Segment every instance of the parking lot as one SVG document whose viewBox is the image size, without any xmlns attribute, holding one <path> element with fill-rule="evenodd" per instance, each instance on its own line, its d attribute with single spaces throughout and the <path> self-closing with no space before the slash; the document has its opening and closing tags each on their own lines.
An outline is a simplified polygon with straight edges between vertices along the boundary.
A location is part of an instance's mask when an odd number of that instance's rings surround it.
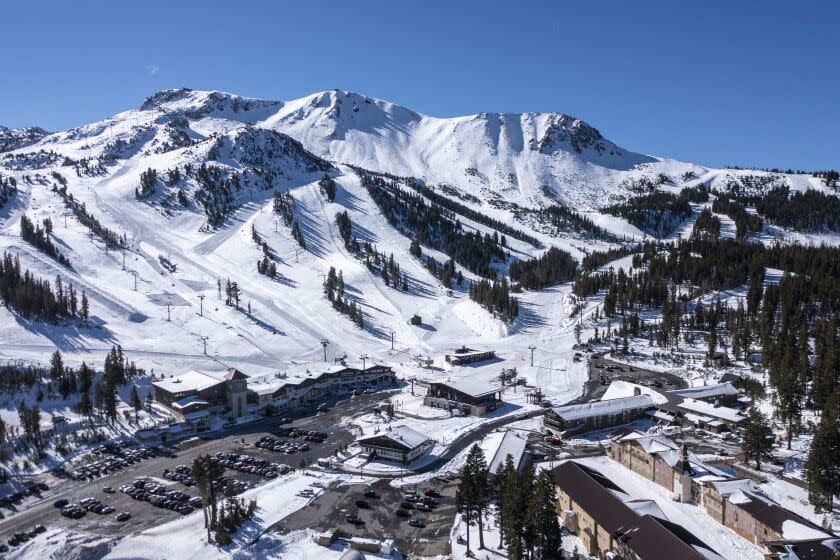
<svg viewBox="0 0 840 560">
<path fill-rule="evenodd" d="M 307 528 L 323 531 L 338 529 L 343 537 L 361 537 L 379 540 L 393 539 L 396 547 L 402 554 L 411 557 L 431 557 L 450 553 L 449 535 L 456 512 L 454 498 L 459 480 L 439 478 L 412 487 L 396 488 L 389 485 L 390 480 L 382 479 L 371 485 L 334 485 L 311 504 L 280 521 L 273 529 L 282 533 Z M 407 501 L 406 495 L 414 492 L 419 500 L 424 497 L 424 488 L 440 494 L 430 498 L 436 502 L 429 511 L 421 511 L 417 501 Z M 424 527 L 414 527 L 409 524 L 411 519 L 419 521 Z M 366 497 L 364 493 L 370 489 L 377 494 L 375 498 Z M 361 499 L 370 507 L 360 507 L 355 503 Z M 404 509 L 408 516 L 401 516 L 396 513 L 398 509 Z M 353 521 L 347 521 L 348 513 Z M 358 521 L 351 517 L 357 515 Z"/>
<path fill-rule="evenodd" d="M 83 480 L 76 480 L 73 475 L 81 467 L 98 462 L 103 463 L 114 456 L 110 453 L 87 454 L 66 465 L 65 472 L 37 478 L 39 482 L 45 482 L 48 488 L 0 510 L 6 517 L 0 521 L 0 542 L 5 543 L 15 532 L 26 532 L 41 524 L 48 528 L 66 527 L 80 531 L 106 535 L 126 534 L 141 531 L 179 517 L 182 513 L 165 507 L 157 507 L 148 501 L 135 498 L 119 489 L 124 486 L 134 486 L 134 481 L 142 479 L 162 488 L 164 497 L 168 492 L 182 492 L 189 497 L 197 496 L 198 490 L 180 480 L 167 479 L 166 472 L 175 472 L 179 465 L 189 467 L 197 456 L 206 454 L 229 453 L 248 456 L 253 461 L 234 461 L 225 472 L 246 488 L 263 483 L 272 478 L 259 473 L 243 471 L 232 465 L 237 462 L 255 466 L 262 461 L 295 468 L 302 462 L 310 464 L 318 459 L 332 455 L 336 448 L 348 445 L 354 439 L 351 433 L 339 427 L 340 419 L 366 410 L 388 395 L 380 393 L 372 395 L 362 395 L 335 403 L 325 412 L 315 414 L 314 410 L 300 412 L 301 417 L 281 426 L 279 417 L 274 417 L 230 429 L 221 434 L 209 434 L 174 445 L 155 448 L 148 457 L 133 461 L 115 470 L 108 469 Z M 104 515 L 89 511 L 78 519 L 62 516 L 60 508 L 54 505 L 57 500 L 67 500 L 68 504 L 78 504 L 86 498 L 92 498 L 105 508 L 114 508 L 113 512 Z M 305 443 L 306 447 L 287 454 L 256 447 L 256 442 L 263 436 Z M 304 436 L 288 438 L 288 430 L 294 428 L 322 433 L 327 437 L 322 441 L 305 441 Z M 122 512 L 127 512 L 132 516 L 127 521 L 119 522 L 113 517 Z M 102 490 L 107 486 L 115 490 L 111 493 Z"/>
<path fill-rule="evenodd" d="M 602 355 L 592 355 L 590 363 L 590 381 L 587 385 L 587 400 L 599 399 L 606 391 L 612 381 L 621 380 L 648 386 L 661 391 L 673 390 L 688 387 L 687 382 L 675 375 L 623 364 L 614 361 Z"/>
</svg>

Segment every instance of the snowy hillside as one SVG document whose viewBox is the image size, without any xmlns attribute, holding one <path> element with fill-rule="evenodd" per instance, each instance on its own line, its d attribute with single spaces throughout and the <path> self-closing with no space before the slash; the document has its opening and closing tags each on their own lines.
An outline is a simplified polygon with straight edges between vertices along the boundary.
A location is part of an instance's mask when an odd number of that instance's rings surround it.
<svg viewBox="0 0 840 560">
<path fill-rule="evenodd" d="M 641 184 L 667 191 L 700 184 L 717 189 L 742 171 L 720 170 L 638 154 L 615 145 L 584 121 L 560 113 L 482 114 L 455 118 L 434 118 L 387 102 L 341 91 L 320 92 L 294 101 L 255 100 L 225 93 L 181 89 L 158 92 L 133 110 L 71 130 L 47 133 L 39 129 L 0 130 L 0 175 L 17 186 L 0 212 L 0 244 L 37 277 L 52 280 L 58 275 L 89 295 L 93 327 L 70 321 L 48 326 L 1 309 L 0 359 L 40 360 L 57 347 L 79 359 L 97 359 L 116 342 L 148 367 L 177 372 L 191 366 L 277 369 L 282 362 L 318 358 L 322 339 L 329 339 L 329 357 L 376 351 L 390 353 L 391 334 L 400 359 L 443 351 L 458 343 L 491 344 L 520 357 L 529 344 L 550 341 L 558 360 L 573 339 L 570 315 L 575 306 L 568 284 L 519 294 L 520 315 L 509 324 L 468 298 L 468 282 L 447 288 L 429 269 L 427 257 L 444 264 L 449 258 L 440 247 L 424 246 L 422 259 L 412 255 L 412 234 L 388 221 L 361 181 L 359 168 L 412 179 L 393 186 L 426 200 L 433 194 L 455 205 L 449 215 L 467 235 L 506 235 L 502 256 L 491 263 L 495 273 L 506 274 L 509 264 L 535 257 L 554 245 L 578 259 L 617 240 L 596 229 L 641 239 L 643 233 L 625 219 L 597 212 L 600 207 L 637 195 Z M 72 265 L 65 267 L 20 238 L 20 220 L 25 215 L 36 224 L 51 219 L 53 243 Z M 332 308 L 321 287 L 332 266 L 343 275 L 347 298 L 361 309 L 363 329 Z M 385 282 L 368 251 L 394 256 L 406 289 Z M 556 203 L 594 222 L 592 232 L 542 213 Z M 349 251 L 335 220 L 336 214 L 346 211 L 361 252 Z M 775 179 L 799 189 L 820 187 L 819 179 L 777 174 Z M 82 209 L 120 242 L 94 235 L 71 205 Z M 225 304 L 224 284 L 235 281 L 241 296 L 239 307 Z M 329 200 L 318 183 L 328 173 L 336 183 L 335 199 Z M 275 264 L 275 276 L 259 273 L 256 264 L 267 258 Z M 459 261 L 456 268 L 469 281 L 480 279 Z M 414 313 L 423 317 L 421 327 L 407 324 Z M 690 232 L 693 217 L 679 227 Z M 209 357 L 202 355 L 206 338 Z M 703 206 L 693 205 L 694 217 Z"/>
</svg>

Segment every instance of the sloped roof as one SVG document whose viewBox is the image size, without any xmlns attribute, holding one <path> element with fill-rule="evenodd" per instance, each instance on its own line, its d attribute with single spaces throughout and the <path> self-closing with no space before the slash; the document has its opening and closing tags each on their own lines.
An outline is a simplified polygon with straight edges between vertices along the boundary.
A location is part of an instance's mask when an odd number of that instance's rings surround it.
<svg viewBox="0 0 840 560">
<path fill-rule="evenodd" d="M 162 389 L 171 393 L 178 393 L 188 391 L 201 391 L 210 388 L 225 381 L 209 373 L 193 370 L 177 378 L 169 378 L 154 382 L 153 386 Z"/>
<path fill-rule="evenodd" d="M 769 542 L 765 543 L 771 552 L 777 555 L 773 557 L 781 560 L 832 560 L 836 559 L 835 552 L 840 549 L 840 539 L 836 538 L 827 539 L 821 538 L 817 539 L 788 543 L 790 542 Z"/>
<path fill-rule="evenodd" d="M 517 467 L 521 461 L 527 442 L 527 438 L 522 436 L 520 433 L 514 430 L 508 430 L 505 434 L 500 444 L 489 465 L 489 473 L 495 473 L 499 465 L 505 463 L 507 455 L 511 455 L 514 467 Z"/>
<path fill-rule="evenodd" d="M 685 398 L 682 402 L 678 404 L 679 408 L 692 411 L 702 415 L 720 419 L 731 422 L 738 422 L 743 421 L 746 417 L 741 411 L 733 408 L 721 406 L 716 406 L 707 402 L 690 398 Z"/>
<path fill-rule="evenodd" d="M 614 439 L 619 442 L 628 441 L 636 441 L 645 452 L 659 456 L 671 467 L 675 467 L 682 459 L 682 446 L 666 436 L 646 434 L 636 431 Z M 688 465 L 693 477 L 712 475 L 716 477 L 729 477 L 725 472 L 704 462 L 691 451 L 686 450 Z"/>
<path fill-rule="evenodd" d="M 710 482 L 726 500 L 748 513 L 755 519 L 777 532 L 783 539 L 800 540 L 808 540 L 820 538 L 827 539 L 834 537 L 820 527 L 795 513 L 781 506 L 760 491 L 756 485 L 750 479 L 734 479 L 736 480 Z"/>
<path fill-rule="evenodd" d="M 208 401 L 204 400 L 197 396 L 193 395 L 181 399 L 172 403 L 172 407 L 179 410 L 188 407 L 192 405 L 201 405 L 205 406 L 209 405 Z"/>
<path fill-rule="evenodd" d="M 224 377 L 227 380 L 240 380 L 245 379 L 246 381 L 249 377 L 237 369 L 230 369 Z"/>
<path fill-rule="evenodd" d="M 738 391 L 729 381 L 724 383 L 680 389 L 671 391 L 672 394 L 678 395 L 689 398 L 698 399 L 712 398 L 719 396 L 734 396 L 738 395 Z"/>
<path fill-rule="evenodd" d="M 639 517 L 632 523 L 623 528 L 619 539 L 639 557 L 648 560 L 707 560 L 724 559 L 718 553 L 694 535 L 682 527 L 671 522 L 654 516 L 646 514 Z"/>
<path fill-rule="evenodd" d="M 402 425 L 381 433 L 365 437 L 359 438 L 358 441 L 362 442 L 376 438 L 386 438 L 408 449 L 413 449 L 428 441 L 429 437 L 406 425 Z"/>
<path fill-rule="evenodd" d="M 667 403 L 668 399 L 667 396 L 649 387 L 643 385 L 621 380 L 613 380 L 608 387 L 601 399 L 602 400 L 610 400 L 618 398 L 633 397 L 636 389 L 642 394 L 650 395 L 656 405 Z"/>
<path fill-rule="evenodd" d="M 654 402 L 650 395 L 638 395 L 635 396 L 604 400 L 587 403 L 570 405 L 555 407 L 552 409 L 558 416 L 567 421 L 599 416 L 611 415 L 633 410 L 641 410 L 653 407 Z"/>
<path fill-rule="evenodd" d="M 489 381 L 468 377 L 464 377 L 448 381 L 437 381 L 432 383 L 437 383 L 459 392 L 463 393 L 475 398 L 479 398 L 485 396 L 498 392 L 501 388 L 491 385 Z"/>
<path fill-rule="evenodd" d="M 617 497 L 616 493 L 626 494 L 623 490 L 597 471 L 573 461 L 568 461 L 553 470 L 552 475 L 555 484 L 586 512 L 594 518 L 597 524 L 612 534 L 621 527 L 630 525 L 637 517 L 634 511 L 626 505 Z"/>
</svg>

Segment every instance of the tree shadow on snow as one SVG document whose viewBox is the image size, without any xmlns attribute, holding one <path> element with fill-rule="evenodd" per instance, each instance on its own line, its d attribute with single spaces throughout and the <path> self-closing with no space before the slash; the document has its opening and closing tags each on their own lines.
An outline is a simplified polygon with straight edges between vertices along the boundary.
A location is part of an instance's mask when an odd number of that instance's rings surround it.
<svg viewBox="0 0 840 560">
<path fill-rule="evenodd" d="M 297 213 L 299 227 L 304 237 L 307 250 L 316 256 L 323 258 L 328 254 L 324 246 L 323 241 L 319 236 L 316 224 L 317 220 L 310 211 L 302 211 Z"/>
<path fill-rule="evenodd" d="M 338 187 L 336 195 L 336 201 L 339 202 L 348 209 L 362 213 L 366 213 L 366 210 L 362 206 L 363 200 L 339 185 L 337 185 Z"/>
<path fill-rule="evenodd" d="M 526 331 L 547 326 L 548 322 L 546 318 L 536 312 L 533 305 L 528 303 L 522 303 L 520 299 L 519 313 L 516 320 L 513 325 L 512 332 Z"/>
<path fill-rule="evenodd" d="M 91 326 L 85 327 L 73 325 L 57 325 L 49 323 L 39 322 L 25 319 L 15 314 L 14 318 L 18 325 L 29 332 L 47 339 L 59 350 L 63 352 L 80 352 L 86 350 L 87 346 L 86 341 L 92 339 L 109 344 L 116 344 L 116 340 L 108 329 L 103 326 L 103 322 L 94 317 L 90 317 Z"/>
</svg>

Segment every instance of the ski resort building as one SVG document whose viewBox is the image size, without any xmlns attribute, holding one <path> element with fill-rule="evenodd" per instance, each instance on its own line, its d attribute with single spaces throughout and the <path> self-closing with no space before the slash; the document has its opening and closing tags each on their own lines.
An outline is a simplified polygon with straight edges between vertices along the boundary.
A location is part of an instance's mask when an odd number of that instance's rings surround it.
<svg viewBox="0 0 840 560">
<path fill-rule="evenodd" d="M 793 542 L 775 541 L 769 541 L 765 542 L 765 546 L 770 552 L 764 556 L 768 560 L 833 560 L 837 559 L 836 550 L 840 549 L 840 538 L 817 538 L 815 539 L 801 540 Z"/>
<path fill-rule="evenodd" d="M 706 401 L 689 398 L 684 398 L 677 406 L 678 411 L 682 413 L 682 417 L 693 426 L 717 432 L 729 430 L 736 430 L 746 420 L 746 416 L 740 409 L 717 405 Z"/>
<path fill-rule="evenodd" d="M 693 453 L 687 450 L 685 444 L 680 445 L 665 436 L 644 434 L 634 431 L 613 437 L 606 455 L 630 470 L 667 489 L 675 500 L 687 503 L 700 503 L 705 482 L 713 480 L 723 480 L 730 478 L 728 474 L 703 462 Z"/>
<path fill-rule="evenodd" d="M 233 419 L 260 414 L 265 415 L 276 414 L 280 411 L 321 401 L 335 394 L 365 389 L 395 382 L 396 378 L 391 367 L 375 364 L 364 369 L 344 364 L 323 364 L 321 368 L 308 367 L 294 368 L 269 380 L 253 380 L 239 370 L 231 370 L 221 377 L 207 372 L 192 371 L 180 377 L 164 379 L 153 383 L 156 401 L 171 410 L 177 417 L 186 422 L 195 422 L 198 418 L 218 414 Z"/>
<path fill-rule="evenodd" d="M 694 387 L 669 391 L 668 390 L 667 394 L 688 399 L 711 402 L 717 405 L 726 405 L 728 406 L 737 404 L 739 392 L 730 382 L 717 383 L 719 384 Z"/>
<path fill-rule="evenodd" d="M 445 360 L 452 365 L 463 365 L 492 359 L 496 357 L 494 351 L 490 350 L 481 351 L 462 346 L 462 347 L 455 349 L 452 354 L 445 355 Z"/>
<path fill-rule="evenodd" d="M 624 490 L 596 470 L 573 461 L 568 461 L 552 471 L 557 497 L 556 510 L 568 530 L 578 536 L 586 554 L 602 559 L 619 558 L 638 560 L 704 560 L 718 557 L 714 550 L 684 529 L 665 520 L 656 504 L 647 500 L 632 500 Z"/>
<path fill-rule="evenodd" d="M 578 433 L 608 428 L 646 417 L 647 411 L 654 409 L 655 403 L 651 396 L 646 394 L 636 394 L 632 396 L 550 408 L 544 417 L 544 430 L 559 436 L 563 436 Z"/>
<path fill-rule="evenodd" d="M 779 505 L 761 492 L 750 479 L 731 479 L 711 482 L 703 488 L 703 506 L 709 516 L 737 533 L 760 549 L 765 554 L 770 554 L 773 549 L 804 540 L 821 539 L 836 539 L 837 537 L 818 526 Z"/>
<path fill-rule="evenodd" d="M 407 426 L 403 425 L 381 433 L 357 439 L 362 452 L 368 454 L 371 459 L 382 459 L 400 462 L 404 464 L 411 463 L 431 449 L 435 443 L 427 436 Z"/>
<path fill-rule="evenodd" d="M 393 384 L 397 379 L 391 367 L 377 364 L 364 368 L 339 363 L 334 365 L 322 363 L 320 367 L 311 365 L 292 368 L 272 379 L 252 383 L 249 387 L 249 399 L 258 413 L 268 415 L 277 413 L 281 411 L 318 402 L 337 394 L 368 389 L 385 384 Z"/>
<path fill-rule="evenodd" d="M 501 388 L 492 385 L 486 381 L 468 378 L 463 378 L 451 381 L 430 382 L 424 401 L 424 405 L 451 411 L 456 410 L 466 415 L 480 416 L 497 408 L 501 403 Z"/>
<path fill-rule="evenodd" d="M 167 378 L 153 383 L 155 398 L 157 402 L 167 407 L 185 422 L 218 413 L 234 419 L 247 415 L 247 376 L 238 370 L 232 369 L 222 376 L 194 370 L 176 378 Z"/>
<path fill-rule="evenodd" d="M 506 431 L 498 448 L 488 464 L 488 470 L 491 475 L 494 475 L 500 465 L 504 465 L 509 455 L 515 469 L 520 470 L 527 464 L 526 458 L 527 434 L 516 430 L 511 429 Z"/>
</svg>

